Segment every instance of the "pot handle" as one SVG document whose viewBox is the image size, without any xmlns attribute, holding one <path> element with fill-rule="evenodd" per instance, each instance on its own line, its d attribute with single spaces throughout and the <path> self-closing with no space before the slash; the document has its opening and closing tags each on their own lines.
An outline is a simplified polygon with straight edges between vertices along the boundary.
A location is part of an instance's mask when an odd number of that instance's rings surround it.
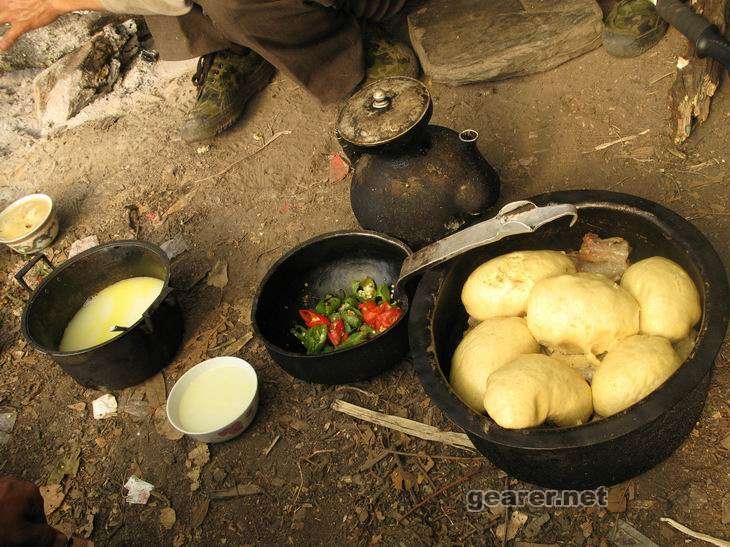
<svg viewBox="0 0 730 547">
<path fill-rule="evenodd" d="M 30 293 L 33 293 L 33 290 L 24 279 L 25 275 L 40 261 L 43 260 L 48 267 L 54 271 L 54 267 L 49 258 L 44 253 L 40 253 L 29 260 L 14 276 L 16 281 L 26 290 Z"/>
</svg>

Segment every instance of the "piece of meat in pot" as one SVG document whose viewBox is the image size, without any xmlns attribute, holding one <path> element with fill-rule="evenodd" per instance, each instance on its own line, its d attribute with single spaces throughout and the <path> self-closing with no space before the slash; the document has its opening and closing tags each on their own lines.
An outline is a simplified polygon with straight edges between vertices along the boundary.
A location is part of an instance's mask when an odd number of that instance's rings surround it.
<svg viewBox="0 0 730 547">
<path fill-rule="evenodd" d="M 596 234 L 588 233 L 584 235 L 580 250 L 574 255 L 577 260 L 577 271 L 582 272 L 589 272 L 603 275 L 614 281 L 618 281 L 629 266 L 628 259 L 631 249 L 629 243 L 621 237 L 613 237 L 602 239 Z"/>
</svg>

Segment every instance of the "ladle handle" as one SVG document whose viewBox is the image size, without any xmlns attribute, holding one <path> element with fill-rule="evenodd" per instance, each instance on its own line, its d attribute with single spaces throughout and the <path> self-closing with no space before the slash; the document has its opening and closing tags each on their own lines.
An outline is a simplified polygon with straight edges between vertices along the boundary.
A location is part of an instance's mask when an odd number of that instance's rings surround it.
<svg viewBox="0 0 730 547">
<path fill-rule="evenodd" d="M 470 250 L 495 242 L 512 235 L 531 233 L 543 225 L 563 217 L 571 217 L 571 227 L 575 222 L 579 212 L 574 205 L 565 203 L 553 203 L 540 207 L 529 201 L 517 201 L 505 205 L 495 217 L 464 229 L 417 251 L 404 260 L 396 286 L 401 286 L 408 279 Z"/>
<path fill-rule="evenodd" d="M 49 259 L 44 253 L 40 253 L 29 260 L 15 275 L 15 280 L 26 290 L 32 294 L 33 290 L 24 279 L 25 275 L 40 261 L 43 260 L 48 267 L 53 271 L 54 267 Z"/>
</svg>

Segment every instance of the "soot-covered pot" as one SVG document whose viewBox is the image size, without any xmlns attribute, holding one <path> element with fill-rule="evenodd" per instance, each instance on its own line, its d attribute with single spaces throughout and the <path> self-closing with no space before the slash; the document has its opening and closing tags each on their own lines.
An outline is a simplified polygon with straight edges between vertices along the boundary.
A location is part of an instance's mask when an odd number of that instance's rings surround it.
<svg viewBox="0 0 730 547">
<path fill-rule="evenodd" d="M 179 349 L 183 334 L 183 319 L 180 307 L 169 284 L 170 274 L 170 262 L 164 252 L 157 246 L 141 241 L 132 240 L 107 243 L 82 252 L 55 268 L 43 254 L 37 255 L 15 277 L 22 286 L 31 291 L 23 277 L 40 259 L 44 260 L 51 271 L 34 291 L 25 307 L 21 321 L 22 334 L 33 348 L 49 356 L 68 374 L 83 386 L 111 389 L 119 389 L 138 384 L 157 373 L 171 361 Z M 139 276 L 152 277 L 164 281 L 162 292 L 144 313 L 142 318 L 118 336 L 99 345 L 78 351 L 63 352 L 58 348 L 65 329 L 71 319 L 90 297 L 118 281 Z"/>
<path fill-rule="evenodd" d="M 551 193 L 531 198 L 536 204 L 571 203 L 578 209 L 578 221 L 571 229 L 563 223 L 550 223 L 531 234 L 514 236 L 469 252 L 422 277 L 412 306 L 409 327 L 411 348 L 417 372 L 426 391 L 451 420 L 464 429 L 476 448 L 496 465 L 518 479 L 552 488 L 590 488 L 618 483 L 646 471 L 666 458 L 680 445 L 699 419 L 706 399 L 715 358 L 722 344 L 728 321 L 728 282 L 722 262 L 706 238 L 690 223 L 671 211 L 653 202 L 625 194 L 584 190 Z M 455 394 L 448 381 L 452 355 L 467 327 L 467 315 L 460 298 L 462 286 L 471 272 L 488 259 L 513 251 L 531 249 L 569 250 L 578 248 L 585 232 L 595 232 L 601 237 L 621 236 L 632 244 L 631 261 L 658 255 L 674 260 L 685 268 L 700 291 L 703 313 L 695 346 L 686 362 L 661 386 L 647 397 L 618 414 L 576 427 L 543 427 L 515 430 L 501 428 L 486 415 L 476 414 Z"/>
<path fill-rule="evenodd" d="M 337 137 L 344 151 L 354 165 L 351 193 L 351 205 L 357 219 L 364 228 L 385 233 L 405 242 L 416 250 L 455 231 L 493 205 L 499 197 L 500 184 L 498 175 L 475 146 L 479 134 L 473 130 L 458 132 L 448 128 L 429 124 L 432 111 L 432 100 L 427 88 L 417 80 L 405 77 L 391 77 L 370 84 L 353 95 L 342 108 L 337 121 Z"/>
</svg>

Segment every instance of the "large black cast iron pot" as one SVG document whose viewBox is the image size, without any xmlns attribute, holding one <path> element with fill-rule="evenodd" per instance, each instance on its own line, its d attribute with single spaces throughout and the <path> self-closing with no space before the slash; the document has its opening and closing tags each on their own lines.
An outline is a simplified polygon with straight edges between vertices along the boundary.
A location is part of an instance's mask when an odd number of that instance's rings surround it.
<svg viewBox="0 0 730 547">
<path fill-rule="evenodd" d="M 457 424 L 465 430 L 477 449 L 512 476 L 524 481 L 552 488 L 590 488 L 618 483 L 646 471 L 666 458 L 679 446 L 698 420 L 704 406 L 715 358 L 725 335 L 728 319 L 728 282 L 723 264 L 705 237 L 691 224 L 673 212 L 655 203 L 625 194 L 586 190 L 543 194 L 531 200 L 540 205 L 555 202 L 575 204 L 579 210 L 578 223 L 570 229 L 566 223 L 551 223 L 530 235 L 516 236 L 465 254 L 439 269 L 428 272 L 421 281 L 413 303 L 409 327 L 411 348 L 417 371 L 426 391 L 440 408 Z M 475 413 L 451 390 L 448 381 L 451 357 L 467 326 L 467 316 L 460 299 L 462 285 L 475 267 L 490 258 L 515 250 L 536 249 L 570 250 L 579 248 L 583 235 L 589 230 L 603 237 L 622 236 L 633 245 L 632 262 L 659 254 L 681 264 L 693 278 L 701 294 L 703 312 L 696 345 L 689 358 L 661 387 L 643 400 L 617 415 L 577 427 L 544 427 L 526 430 L 507 430 L 496 425 L 488 416 Z"/>
<path fill-rule="evenodd" d="M 137 241 L 117 241 L 92 248 L 75 256 L 54 269 L 45 255 L 38 255 L 15 276 L 26 289 L 31 290 L 23 280 L 25 273 L 40 259 L 44 259 L 52 271 L 34 291 L 24 310 L 21 323 L 23 335 L 33 348 L 50 356 L 67 373 L 84 386 L 118 389 L 138 384 L 157 373 L 172 360 L 181 343 L 183 331 L 183 319 L 180 308 L 169 286 L 170 264 L 164 252 L 153 244 Z M 160 295 L 146 311 L 141 319 L 120 335 L 105 343 L 81 351 L 61 352 L 58 348 L 66 326 L 78 310 L 90 296 L 119 281 L 138 276 L 154 277 L 165 281 Z"/>
<path fill-rule="evenodd" d="M 274 263 L 262 281 L 252 307 L 252 322 L 255 333 L 264 343 L 272 359 L 289 374 L 304 381 L 326 384 L 340 384 L 368 379 L 389 369 L 401 361 L 408 350 L 407 316 L 409 300 L 406 294 L 395 294 L 405 313 L 390 329 L 367 342 L 349 349 L 328 354 L 306 355 L 302 344 L 291 332 L 292 326 L 302 323 L 297 310 L 314 307 L 318 299 L 329 293 L 335 294 L 351 286 L 352 282 L 370 276 L 378 283 L 396 281 L 403 260 L 410 254 L 410 249 L 398 240 L 374 232 L 356 231 L 341 231 L 318 236 L 295 247 Z"/>
</svg>

